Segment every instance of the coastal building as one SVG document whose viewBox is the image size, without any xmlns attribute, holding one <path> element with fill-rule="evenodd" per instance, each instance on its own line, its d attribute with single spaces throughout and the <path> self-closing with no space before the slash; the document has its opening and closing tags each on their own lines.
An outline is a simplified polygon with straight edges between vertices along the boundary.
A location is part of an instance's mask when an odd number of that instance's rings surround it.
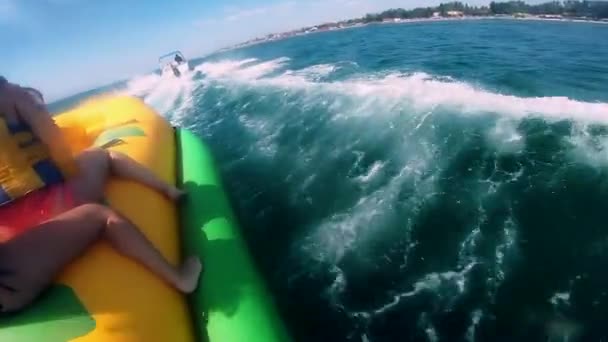
<svg viewBox="0 0 608 342">
<path fill-rule="evenodd" d="M 540 18 L 547 19 L 561 19 L 564 17 L 561 15 L 545 14 L 541 15 L 539 15 Z"/>
<path fill-rule="evenodd" d="M 461 11 L 447 11 L 446 14 L 446 16 L 451 17 L 463 17 L 464 15 L 465 14 Z"/>
<path fill-rule="evenodd" d="M 325 31 L 329 30 L 336 25 L 333 23 L 324 23 L 326 24 L 319 25 L 318 28 L 319 31 Z"/>
</svg>

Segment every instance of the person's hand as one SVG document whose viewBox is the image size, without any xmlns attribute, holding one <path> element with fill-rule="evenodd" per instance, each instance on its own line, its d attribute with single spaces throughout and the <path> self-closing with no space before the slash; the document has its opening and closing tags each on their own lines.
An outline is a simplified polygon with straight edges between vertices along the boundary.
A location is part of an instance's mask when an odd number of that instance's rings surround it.
<svg viewBox="0 0 608 342">
<path fill-rule="evenodd" d="M 70 148 L 65 139 L 61 131 L 52 118 L 48 110 L 41 93 L 33 88 L 22 87 L 5 81 L 4 83 L 0 83 L 0 114 L 3 114 L 9 121 L 14 120 L 19 120 L 28 124 L 34 134 L 48 149 L 51 158 L 62 171 L 64 175 L 70 176 L 76 173 L 76 168 Z"/>
<path fill-rule="evenodd" d="M 7 82 L 6 80 L 0 77 L 0 112 L 10 120 L 14 120 L 20 117 L 25 116 L 31 117 L 42 111 L 46 114 L 48 114 L 44 100 L 41 93 L 34 89 L 21 87 L 18 85 Z"/>
</svg>

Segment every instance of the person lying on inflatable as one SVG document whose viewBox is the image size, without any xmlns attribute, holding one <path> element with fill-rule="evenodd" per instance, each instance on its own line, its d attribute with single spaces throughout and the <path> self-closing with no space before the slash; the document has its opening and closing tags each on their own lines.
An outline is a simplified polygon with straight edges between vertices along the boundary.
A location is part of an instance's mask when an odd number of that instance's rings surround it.
<svg viewBox="0 0 608 342">
<path fill-rule="evenodd" d="M 19 311 L 33 302 L 52 282 L 62 268 L 87 250 L 97 239 L 105 238 L 119 253 L 140 263 L 179 291 L 189 293 L 196 289 L 202 268 L 200 260 L 195 257 L 188 257 L 178 269 L 172 266 L 131 222 L 110 208 L 102 205 L 104 186 L 110 175 L 134 180 L 157 190 L 173 201 L 178 200 L 184 193 L 179 189 L 160 180 L 150 171 L 126 156 L 116 152 L 96 148 L 86 150 L 73 158 L 69 147 L 48 111 L 40 92 L 13 84 L 0 77 L 0 314 Z"/>
</svg>

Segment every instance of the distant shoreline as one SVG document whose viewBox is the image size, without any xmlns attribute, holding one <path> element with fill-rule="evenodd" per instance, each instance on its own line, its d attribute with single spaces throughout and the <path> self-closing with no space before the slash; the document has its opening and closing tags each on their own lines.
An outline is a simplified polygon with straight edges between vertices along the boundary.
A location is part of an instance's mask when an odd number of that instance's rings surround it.
<svg viewBox="0 0 608 342">
<path fill-rule="evenodd" d="M 309 35 L 317 33 L 337 31 L 365 27 L 373 25 L 392 25 L 418 23 L 431 22 L 461 21 L 482 20 L 501 20 L 524 21 L 566 22 L 600 24 L 608 25 L 608 21 L 604 20 L 581 19 L 569 18 L 545 18 L 537 16 L 520 17 L 508 16 L 500 16 L 495 15 L 491 16 L 474 16 L 452 17 L 425 18 L 403 19 L 390 21 L 363 23 L 359 23 L 352 25 L 340 27 L 333 27 L 321 30 L 316 30 L 311 32 L 301 31 L 302 29 L 295 30 L 295 31 L 270 34 L 263 38 L 258 38 L 218 50 L 216 53 L 224 52 L 247 47 L 273 42 L 285 40 L 291 38 Z"/>
</svg>

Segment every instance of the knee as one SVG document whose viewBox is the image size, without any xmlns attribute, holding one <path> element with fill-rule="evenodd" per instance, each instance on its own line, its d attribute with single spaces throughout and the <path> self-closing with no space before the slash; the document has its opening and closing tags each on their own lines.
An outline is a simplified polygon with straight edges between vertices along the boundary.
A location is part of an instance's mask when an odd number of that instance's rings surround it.
<svg viewBox="0 0 608 342">
<path fill-rule="evenodd" d="M 111 156 L 110 152 L 101 148 L 91 148 L 84 152 L 89 163 L 93 164 L 96 168 L 106 170 L 108 169 L 111 161 Z"/>
<path fill-rule="evenodd" d="M 80 206 L 80 208 L 88 214 L 103 219 L 104 221 L 115 220 L 121 216 L 118 213 L 108 206 L 96 203 L 88 203 Z"/>
<path fill-rule="evenodd" d="M 105 165 L 109 164 L 111 160 L 111 151 L 100 148 L 94 148 L 93 152 L 99 161 L 101 163 Z"/>
<path fill-rule="evenodd" d="M 118 215 L 115 211 L 108 207 L 100 204 L 92 203 L 87 203 L 89 204 L 84 204 L 77 208 L 81 212 L 78 214 L 82 215 L 83 219 L 88 221 L 89 225 L 86 226 L 90 227 L 94 231 L 96 235 L 101 235 L 119 219 Z"/>
<path fill-rule="evenodd" d="M 95 203 L 88 203 L 82 205 L 77 208 L 81 213 L 84 216 L 91 220 L 102 222 L 106 222 L 110 217 L 114 215 L 114 212 L 109 208 L 103 205 Z"/>
</svg>

